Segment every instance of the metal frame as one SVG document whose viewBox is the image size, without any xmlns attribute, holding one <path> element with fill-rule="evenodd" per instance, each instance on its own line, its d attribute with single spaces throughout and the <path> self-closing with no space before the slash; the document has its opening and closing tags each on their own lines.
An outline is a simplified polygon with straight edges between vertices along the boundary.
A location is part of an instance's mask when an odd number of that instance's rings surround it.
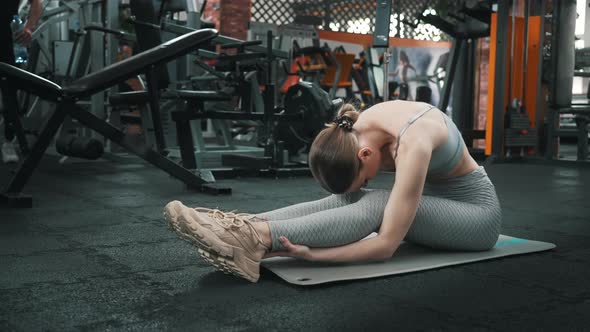
<svg viewBox="0 0 590 332">
<path fill-rule="evenodd" d="M 455 76 L 453 79 L 453 88 L 451 92 L 453 96 L 452 105 L 452 117 L 453 121 L 457 126 L 463 135 L 467 147 L 471 149 L 473 146 L 473 141 L 472 137 L 481 135 L 474 130 L 474 113 L 475 111 L 473 102 L 464 102 L 467 100 L 475 100 L 475 71 L 476 43 L 475 39 L 463 39 L 461 47 L 456 55 L 458 59 L 455 68 Z"/>
<path fill-rule="evenodd" d="M 460 38 L 454 38 L 452 42 L 451 48 L 449 52 L 449 60 L 445 69 L 445 76 L 443 81 L 443 85 L 442 94 L 439 100 L 438 109 L 446 113 L 450 98 L 453 83 L 459 57 L 464 40 Z"/>
<path fill-rule="evenodd" d="M 508 38 L 510 0 L 498 0 L 496 40 L 495 68 L 493 110 L 492 139 L 492 147 L 491 158 L 498 160 L 504 160 L 504 112 L 505 98 L 506 66 L 507 58 L 506 53 Z"/>
<path fill-rule="evenodd" d="M 542 92 L 542 88 L 543 54 L 543 45 L 539 46 L 537 55 L 538 59 L 537 73 L 540 73 L 537 75 L 536 88 L 536 100 L 537 110 L 535 116 L 535 123 L 537 128 L 542 128 L 545 120 L 543 116 L 544 112 L 540 112 L 538 108 L 542 105 L 544 97 Z M 530 14 L 544 16 L 544 9 L 546 4 L 546 0 L 532 0 L 530 5 L 532 9 Z M 537 130 L 537 142 L 535 148 L 536 155 L 539 157 L 541 156 L 541 151 L 540 147 L 543 137 L 541 136 L 542 130 Z M 545 37 L 545 24 L 540 24 L 540 35 Z"/>
<path fill-rule="evenodd" d="M 117 34 L 102 34 L 103 30 L 97 29 L 98 33 L 87 33 L 85 28 L 89 26 L 114 30 L 119 28 L 119 1 L 85 0 L 62 0 L 49 3 L 54 7 L 46 7 L 41 19 L 41 23 L 33 34 L 34 43 L 29 61 L 28 71 L 36 73 L 46 69 L 55 67 L 54 51 L 59 46 L 66 43 L 72 43 L 72 51 L 68 53 L 67 70 L 59 75 L 51 75 L 51 80 L 61 84 L 86 75 L 90 66 L 96 71 L 116 61 L 118 51 Z M 53 107 L 34 95 L 30 100 L 26 91 L 20 91 L 20 95 L 24 97 L 25 116 L 36 132 L 42 127 L 44 121 L 52 111 Z M 106 105 L 106 95 L 118 88 L 114 86 L 112 91 L 107 92 L 103 91 L 85 100 L 78 101 L 78 105 L 82 105 L 101 118 L 107 118 Z M 103 141 L 96 133 L 76 125 L 70 120 L 66 119 L 69 125 L 76 126 L 78 131 L 78 135 L 90 137 Z M 51 146 L 47 153 L 56 154 Z"/>
<path fill-rule="evenodd" d="M 127 150 L 185 183 L 188 187 L 206 192 L 213 192 L 217 194 L 224 194 L 231 193 L 231 189 L 222 189 L 209 186 L 209 182 L 192 171 L 182 167 L 154 150 L 144 145 L 135 145 L 121 129 L 117 128 L 93 114 L 76 105 L 77 99 L 65 96 L 61 96 L 62 100 L 45 124 L 37 141 L 30 153 L 19 165 L 15 174 L 0 197 L 0 202 L 11 207 L 32 207 L 32 197 L 22 194 L 22 190 L 39 164 L 44 154 L 67 116 L 72 117 L 88 128 L 93 130 L 121 146 Z"/>
<path fill-rule="evenodd" d="M 180 122 L 203 118 L 221 123 L 217 120 L 258 120 L 264 123 L 265 129 L 274 127 L 273 123 L 279 115 L 275 110 L 278 100 L 278 95 L 276 91 L 277 63 L 276 59 L 289 59 L 289 54 L 284 51 L 278 50 L 273 47 L 273 35 L 272 31 L 266 35 L 266 45 L 264 46 L 220 35 L 214 38 L 212 43 L 222 46 L 241 45 L 241 49 L 253 52 L 244 56 L 251 56 L 256 53 L 264 54 L 267 67 L 267 82 L 265 91 L 263 95 L 264 105 L 262 112 L 257 113 L 236 114 L 236 112 L 206 111 L 199 105 L 193 104 L 200 112 L 196 112 L 193 106 L 192 112 L 184 111 L 172 112 L 172 118 L 176 124 L 179 147 L 179 152 L 169 148 L 171 155 L 180 155 L 183 160 L 183 165 L 188 168 L 202 166 L 202 158 L 212 155 L 222 155 L 222 166 L 235 167 L 231 172 L 213 170 L 216 177 L 219 175 L 224 177 L 231 173 L 235 175 L 253 174 L 248 168 L 261 170 L 263 169 L 275 174 L 295 175 L 303 173 L 299 165 L 291 170 L 286 168 L 284 163 L 285 159 L 282 142 L 275 142 L 273 137 L 264 138 L 265 146 L 262 150 L 256 147 L 237 147 L 233 151 L 226 146 L 206 148 L 203 141 L 199 138 L 200 130 L 191 124 L 190 129 Z M 164 19 L 161 24 L 161 29 L 170 33 L 182 34 L 193 31 L 193 28 L 179 25 L 168 19 Z M 252 87 L 252 94 L 260 90 L 256 87 Z M 332 87 L 331 91 L 334 95 L 338 88 Z M 192 156 L 189 156 L 189 151 L 194 151 Z M 195 152 L 195 142 L 198 147 Z M 239 54 L 232 57 L 240 57 Z M 337 86 L 337 80 L 333 86 Z M 255 103 L 259 105 L 259 99 Z M 230 157 L 228 153 L 234 153 Z M 277 168 L 281 168 L 280 173 Z"/>
<path fill-rule="evenodd" d="M 191 49 L 209 41 L 217 33 L 213 31 L 196 31 L 184 38 L 179 38 L 177 47 L 171 44 L 155 49 L 148 54 L 144 52 L 114 66 L 92 74 L 75 81 L 65 89 L 50 83 L 40 77 L 9 65 L 3 64 L 2 84 L 14 84 L 16 88 L 33 93 L 50 102 L 55 103 L 56 107 L 43 126 L 39 137 L 29 154 L 18 165 L 15 174 L 10 180 L 6 188 L 0 195 L 0 204 L 16 207 L 32 207 L 32 198 L 22 194 L 22 190 L 30 178 L 66 118 L 71 117 L 87 128 L 118 144 L 127 150 L 185 183 L 191 188 L 214 194 L 230 194 L 232 189 L 212 186 L 210 173 L 186 169 L 145 144 L 138 144 L 123 131 L 112 124 L 78 105 L 79 99 L 104 91 L 138 73 L 154 70 L 157 66 L 187 54 Z M 159 92 L 151 87 L 147 94 L 156 99 Z M 18 123 L 18 115 L 15 107 L 8 110 Z M 130 68 L 130 72 L 125 71 L 121 72 L 121 68 L 126 68 Z M 195 43 L 187 45 L 187 39 Z"/>
<path fill-rule="evenodd" d="M 570 31 L 574 26 L 576 2 L 572 0 L 564 0 L 554 4 L 551 54 L 552 79 L 553 83 L 550 88 L 550 97 L 547 118 L 547 143 L 545 157 L 547 159 L 555 159 L 557 150 L 557 137 L 577 137 L 577 160 L 585 162 L 588 157 L 588 140 L 585 120 L 582 121 L 578 128 L 574 130 L 559 129 L 560 114 L 579 114 L 590 115 L 590 104 L 571 104 L 571 95 L 564 95 L 559 93 L 559 88 L 557 83 L 562 84 L 574 75 L 573 67 L 574 63 L 570 63 L 566 60 L 563 62 L 558 61 L 560 56 L 566 56 L 559 51 L 563 48 L 562 41 L 565 35 L 570 35 L 559 30 L 561 25 L 569 25 Z M 572 66 L 571 70 L 563 70 L 571 68 L 559 68 L 559 63 L 564 63 Z M 562 11 L 564 6 L 569 6 L 570 11 Z"/>
<path fill-rule="evenodd" d="M 375 15 L 375 24 L 373 36 L 373 48 L 383 48 L 383 80 L 382 84 L 383 92 L 382 98 L 385 103 L 389 98 L 389 65 L 391 54 L 389 47 L 389 36 L 391 23 L 390 18 L 392 14 L 394 0 L 378 0 L 376 4 Z"/>
<path fill-rule="evenodd" d="M 178 35 L 182 35 L 195 30 L 195 29 L 190 28 L 180 25 L 174 23 L 169 20 L 164 19 L 161 24 L 161 29 Z M 212 43 L 219 45 L 224 45 L 231 44 L 242 43 L 245 41 L 221 35 L 219 35 L 213 39 Z M 275 58 L 285 59 L 289 59 L 289 52 L 278 49 L 273 48 L 272 53 Z M 268 49 L 264 46 L 256 45 L 249 45 L 245 47 L 245 49 L 252 52 L 262 52 L 266 53 Z"/>
</svg>

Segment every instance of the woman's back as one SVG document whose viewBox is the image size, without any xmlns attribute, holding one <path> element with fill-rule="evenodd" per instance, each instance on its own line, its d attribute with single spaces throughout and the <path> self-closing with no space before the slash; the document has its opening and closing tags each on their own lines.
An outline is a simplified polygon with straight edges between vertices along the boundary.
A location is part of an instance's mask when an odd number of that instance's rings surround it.
<svg viewBox="0 0 590 332">
<path fill-rule="evenodd" d="M 461 135 L 450 119 L 444 114 L 427 103 L 396 100 L 378 104 L 364 111 L 355 124 L 355 129 L 360 132 L 377 130 L 386 133 L 389 139 L 383 139 L 382 152 L 391 152 L 383 154 L 382 170 L 390 170 L 399 151 L 403 151 L 403 147 L 425 139 L 433 148 L 433 157 L 432 161 L 437 162 L 443 166 L 443 162 L 434 159 L 454 158 L 447 154 L 453 154 L 454 147 L 448 147 L 444 145 L 454 138 L 452 145 L 459 139 L 462 146 L 457 146 L 458 153 L 460 154 L 449 168 L 442 167 L 444 175 L 451 177 L 464 175 L 476 168 L 477 164 L 470 155 L 466 147 L 462 142 Z"/>
</svg>

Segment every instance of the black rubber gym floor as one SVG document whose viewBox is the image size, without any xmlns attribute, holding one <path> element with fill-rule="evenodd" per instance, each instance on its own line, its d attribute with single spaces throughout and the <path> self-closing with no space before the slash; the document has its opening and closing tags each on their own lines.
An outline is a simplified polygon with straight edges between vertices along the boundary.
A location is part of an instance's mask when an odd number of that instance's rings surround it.
<svg viewBox="0 0 590 332">
<path fill-rule="evenodd" d="M 389 277 L 308 287 L 292 286 L 263 268 L 259 283 L 254 284 L 217 272 L 202 261 L 190 244 L 178 239 L 162 221 L 162 208 L 169 200 L 178 199 L 189 205 L 253 212 L 268 210 L 327 195 L 309 177 L 283 180 L 248 178 L 221 182 L 233 186 L 233 196 L 211 196 L 185 190 L 181 184 L 163 172 L 138 162 L 128 163 L 105 162 L 58 164 L 55 158 L 47 157 L 26 188 L 34 196 L 34 209 L 0 210 L 0 331 L 70 330 L 295 331 L 389 330 L 512 331 L 577 331 L 590 329 L 590 292 L 588 263 L 590 259 L 590 168 L 519 164 L 493 164 L 487 170 L 498 191 L 504 210 L 503 234 L 554 243 L 558 246 L 551 251 Z M 390 185 L 389 175 L 383 175 L 372 186 L 385 188 Z M 5 184 L 10 168 L 0 164 L 0 179 Z"/>
</svg>

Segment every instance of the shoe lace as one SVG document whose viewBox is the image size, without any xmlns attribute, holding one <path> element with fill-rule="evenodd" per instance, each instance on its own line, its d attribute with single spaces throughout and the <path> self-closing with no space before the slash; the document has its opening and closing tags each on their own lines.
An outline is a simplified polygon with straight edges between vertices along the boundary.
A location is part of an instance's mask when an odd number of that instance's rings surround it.
<svg viewBox="0 0 590 332">
<path fill-rule="evenodd" d="M 225 212 L 217 209 L 199 208 L 194 208 L 198 212 L 205 213 L 214 220 L 221 226 L 226 229 L 236 229 L 245 226 L 249 227 L 250 231 L 255 235 L 259 243 L 265 247 L 261 238 L 258 232 L 254 227 L 251 222 L 252 219 L 257 219 L 256 215 L 245 213 L 236 213 L 235 211 Z"/>
</svg>

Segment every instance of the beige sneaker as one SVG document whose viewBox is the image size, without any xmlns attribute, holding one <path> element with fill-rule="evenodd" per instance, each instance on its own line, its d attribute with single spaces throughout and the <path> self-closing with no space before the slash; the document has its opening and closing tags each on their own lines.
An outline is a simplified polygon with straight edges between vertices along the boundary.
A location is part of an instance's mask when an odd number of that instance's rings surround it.
<svg viewBox="0 0 590 332">
<path fill-rule="evenodd" d="M 254 214 L 244 213 L 235 213 L 234 211 L 226 212 L 221 211 L 217 209 L 214 209 L 198 207 L 193 209 L 198 212 L 207 214 L 210 218 L 225 220 L 234 219 L 240 219 L 251 222 L 256 222 L 267 221 L 267 219 L 263 217 Z"/>
<path fill-rule="evenodd" d="M 167 204 L 164 210 L 164 215 L 169 224 L 180 237 L 189 241 L 199 248 L 200 255 L 217 269 L 225 273 L 230 273 L 253 282 L 257 282 L 259 278 L 260 264 L 261 259 L 269 249 L 263 244 L 259 235 L 250 222 L 238 214 L 226 213 L 222 215 L 220 211 L 213 212 L 217 217 L 212 217 L 207 213 L 203 213 L 185 206 L 180 201 L 174 201 Z"/>
</svg>

